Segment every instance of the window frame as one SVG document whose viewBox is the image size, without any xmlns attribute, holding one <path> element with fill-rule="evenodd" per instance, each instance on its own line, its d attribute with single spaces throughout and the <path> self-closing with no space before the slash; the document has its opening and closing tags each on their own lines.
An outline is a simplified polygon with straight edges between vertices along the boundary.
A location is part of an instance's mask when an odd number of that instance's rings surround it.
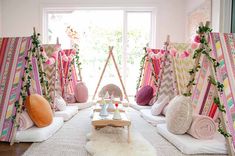
<svg viewBox="0 0 235 156">
<path fill-rule="evenodd" d="M 42 39 L 43 43 L 48 43 L 48 14 L 53 13 L 68 13 L 72 12 L 76 10 L 122 10 L 123 12 L 123 44 L 122 42 L 123 48 L 123 69 L 124 69 L 127 67 L 127 33 L 128 32 L 127 27 L 128 26 L 127 22 L 128 18 L 127 20 L 128 13 L 133 13 L 146 12 L 151 13 L 150 33 L 150 40 L 149 47 L 156 47 L 156 38 L 157 34 L 156 29 L 157 31 L 156 16 L 156 8 L 154 7 L 44 7 L 42 10 L 42 15 L 43 13 L 42 20 Z M 122 74 L 122 76 L 124 84 L 126 83 L 126 79 L 127 75 L 125 69 Z"/>
</svg>

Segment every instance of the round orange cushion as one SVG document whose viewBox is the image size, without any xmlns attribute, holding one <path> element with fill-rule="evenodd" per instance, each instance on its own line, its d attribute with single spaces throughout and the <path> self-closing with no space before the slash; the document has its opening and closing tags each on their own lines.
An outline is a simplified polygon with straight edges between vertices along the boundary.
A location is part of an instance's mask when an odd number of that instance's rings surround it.
<svg viewBox="0 0 235 156">
<path fill-rule="evenodd" d="M 30 117 L 37 127 L 45 127 L 51 124 L 53 120 L 53 114 L 49 103 L 43 96 L 36 94 L 32 94 L 26 98 L 25 106 Z"/>
</svg>

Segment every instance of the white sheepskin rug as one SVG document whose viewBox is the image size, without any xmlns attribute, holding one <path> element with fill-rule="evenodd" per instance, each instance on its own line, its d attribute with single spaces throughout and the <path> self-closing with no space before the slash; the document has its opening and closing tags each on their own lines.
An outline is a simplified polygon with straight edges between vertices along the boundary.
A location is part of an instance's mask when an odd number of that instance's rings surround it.
<svg viewBox="0 0 235 156">
<path fill-rule="evenodd" d="M 145 156 L 143 155 L 150 156 L 156 156 L 156 152 L 154 147 L 145 139 L 142 136 L 142 135 L 134 131 L 130 131 L 131 140 L 129 144 L 128 145 L 127 138 L 127 129 L 122 128 L 107 127 L 97 130 L 93 130 L 93 133 L 89 133 L 87 136 L 88 141 L 86 145 L 85 146 L 86 149 L 91 155 L 96 156 Z"/>
</svg>

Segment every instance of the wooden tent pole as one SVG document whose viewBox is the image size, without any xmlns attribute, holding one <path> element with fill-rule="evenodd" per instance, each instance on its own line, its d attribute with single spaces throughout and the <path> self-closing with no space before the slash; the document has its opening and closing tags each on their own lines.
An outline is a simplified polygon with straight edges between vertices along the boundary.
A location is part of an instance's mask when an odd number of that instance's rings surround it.
<svg viewBox="0 0 235 156">
<path fill-rule="evenodd" d="M 111 49 L 109 49 L 109 54 L 107 58 L 106 62 L 101 75 L 98 82 L 97 86 L 95 90 L 95 92 L 92 99 L 93 101 L 95 98 L 95 96 L 97 92 L 102 79 L 105 71 L 108 63 L 111 56 Z"/>
<path fill-rule="evenodd" d="M 129 100 L 126 92 L 125 87 L 122 80 L 118 67 L 116 63 L 116 61 L 113 54 L 112 49 L 113 51 L 113 47 L 112 46 L 111 50 L 110 54 L 111 52 L 111 56 L 113 60 L 116 70 L 118 74 L 119 79 L 121 83 L 124 94 L 127 101 L 129 102 Z"/>
</svg>

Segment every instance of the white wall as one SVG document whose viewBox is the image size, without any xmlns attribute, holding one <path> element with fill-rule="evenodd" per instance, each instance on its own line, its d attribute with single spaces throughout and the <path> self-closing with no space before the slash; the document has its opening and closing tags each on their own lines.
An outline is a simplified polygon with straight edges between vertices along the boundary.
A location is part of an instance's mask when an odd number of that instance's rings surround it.
<svg viewBox="0 0 235 156">
<path fill-rule="evenodd" d="M 82 7 L 139 7 L 143 6 L 148 7 L 157 7 L 157 15 L 156 19 L 157 25 L 156 30 L 157 34 L 156 39 L 157 47 L 161 47 L 163 43 L 166 39 L 167 34 L 171 35 L 171 40 L 175 42 L 183 42 L 185 38 L 185 20 L 184 16 L 185 14 L 184 10 L 185 6 L 185 0 L 122 0 L 3 0 L 3 10 L 2 8 L 3 15 L 2 19 L 3 23 L 2 28 L 2 32 L 4 36 L 24 36 L 32 34 L 32 28 L 35 26 L 40 33 L 42 32 L 42 8 L 50 6 L 51 7 L 65 6 Z"/>
</svg>

